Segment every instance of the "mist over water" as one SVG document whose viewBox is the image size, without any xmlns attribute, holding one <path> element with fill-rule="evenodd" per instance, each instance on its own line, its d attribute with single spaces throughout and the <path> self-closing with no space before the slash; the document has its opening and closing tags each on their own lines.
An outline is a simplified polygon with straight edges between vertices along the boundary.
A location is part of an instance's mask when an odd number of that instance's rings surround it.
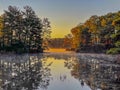
<svg viewBox="0 0 120 90">
<path fill-rule="evenodd" d="M 120 65 L 115 64 L 107 61 L 93 58 L 92 57 L 86 58 L 87 56 L 77 54 L 57 53 L 47 53 L 43 54 L 34 54 L 14 55 L 2 55 L 0 58 L 0 90 L 104 90 L 102 89 L 109 90 L 119 90 L 120 88 L 119 83 L 120 83 L 118 79 L 120 71 Z"/>
</svg>

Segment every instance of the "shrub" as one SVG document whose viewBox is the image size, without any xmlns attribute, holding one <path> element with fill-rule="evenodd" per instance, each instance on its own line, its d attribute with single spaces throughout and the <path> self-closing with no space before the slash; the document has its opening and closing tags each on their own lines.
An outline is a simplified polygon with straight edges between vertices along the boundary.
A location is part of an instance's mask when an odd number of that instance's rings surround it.
<svg viewBox="0 0 120 90">
<path fill-rule="evenodd" d="M 112 48 L 105 53 L 109 54 L 120 54 L 120 48 Z"/>
<path fill-rule="evenodd" d="M 120 41 L 117 41 L 115 44 L 116 47 L 120 47 Z"/>
</svg>

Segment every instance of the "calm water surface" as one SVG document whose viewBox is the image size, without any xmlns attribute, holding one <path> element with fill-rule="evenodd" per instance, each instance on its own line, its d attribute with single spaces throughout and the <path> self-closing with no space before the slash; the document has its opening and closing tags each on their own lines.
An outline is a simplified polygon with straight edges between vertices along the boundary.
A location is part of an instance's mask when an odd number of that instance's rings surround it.
<svg viewBox="0 0 120 90">
<path fill-rule="evenodd" d="M 105 60 L 97 60 L 92 58 L 86 59 L 82 59 L 84 58 L 76 54 L 63 54 L 57 53 L 59 54 L 51 53 L 47 53 L 45 54 L 37 54 L 13 55 L 4 55 L 0 56 L 0 90 L 120 90 L 120 81 L 119 83 L 120 75 L 120 67 L 119 65 L 104 61 Z"/>
</svg>

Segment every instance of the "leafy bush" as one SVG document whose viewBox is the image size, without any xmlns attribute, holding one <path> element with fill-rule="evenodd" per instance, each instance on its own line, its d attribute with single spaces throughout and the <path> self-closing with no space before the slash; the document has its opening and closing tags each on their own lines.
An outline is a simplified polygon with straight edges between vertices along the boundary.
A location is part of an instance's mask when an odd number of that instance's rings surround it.
<svg viewBox="0 0 120 90">
<path fill-rule="evenodd" d="M 120 48 L 112 48 L 105 53 L 109 54 L 120 54 Z"/>
<path fill-rule="evenodd" d="M 115 44 L 116 47 L 120 47 L 120 41 L 117 41 Z"/>
</svg>

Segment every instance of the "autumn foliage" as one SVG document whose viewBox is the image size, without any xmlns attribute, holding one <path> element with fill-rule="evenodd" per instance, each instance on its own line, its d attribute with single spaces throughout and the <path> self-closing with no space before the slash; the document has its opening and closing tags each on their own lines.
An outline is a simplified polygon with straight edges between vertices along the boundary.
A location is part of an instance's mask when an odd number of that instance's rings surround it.
<svg viewBox="0 0 120 90">
<path fill-rule="evenodd" d="M 71 29 L 71 33 L 73 37 L 72 38 L 72 48 L 75 48 L 76 51 L 81 52 L 91 52 L 106 53 L 119 54 L 120 52 L 120 12 L 115 12 L 117 13 L 109 13 L 103 16 L 99 16 L 95 15 L 90 17 L 85 23 L 78 25 L 75 27 Z"/>
</svg>

